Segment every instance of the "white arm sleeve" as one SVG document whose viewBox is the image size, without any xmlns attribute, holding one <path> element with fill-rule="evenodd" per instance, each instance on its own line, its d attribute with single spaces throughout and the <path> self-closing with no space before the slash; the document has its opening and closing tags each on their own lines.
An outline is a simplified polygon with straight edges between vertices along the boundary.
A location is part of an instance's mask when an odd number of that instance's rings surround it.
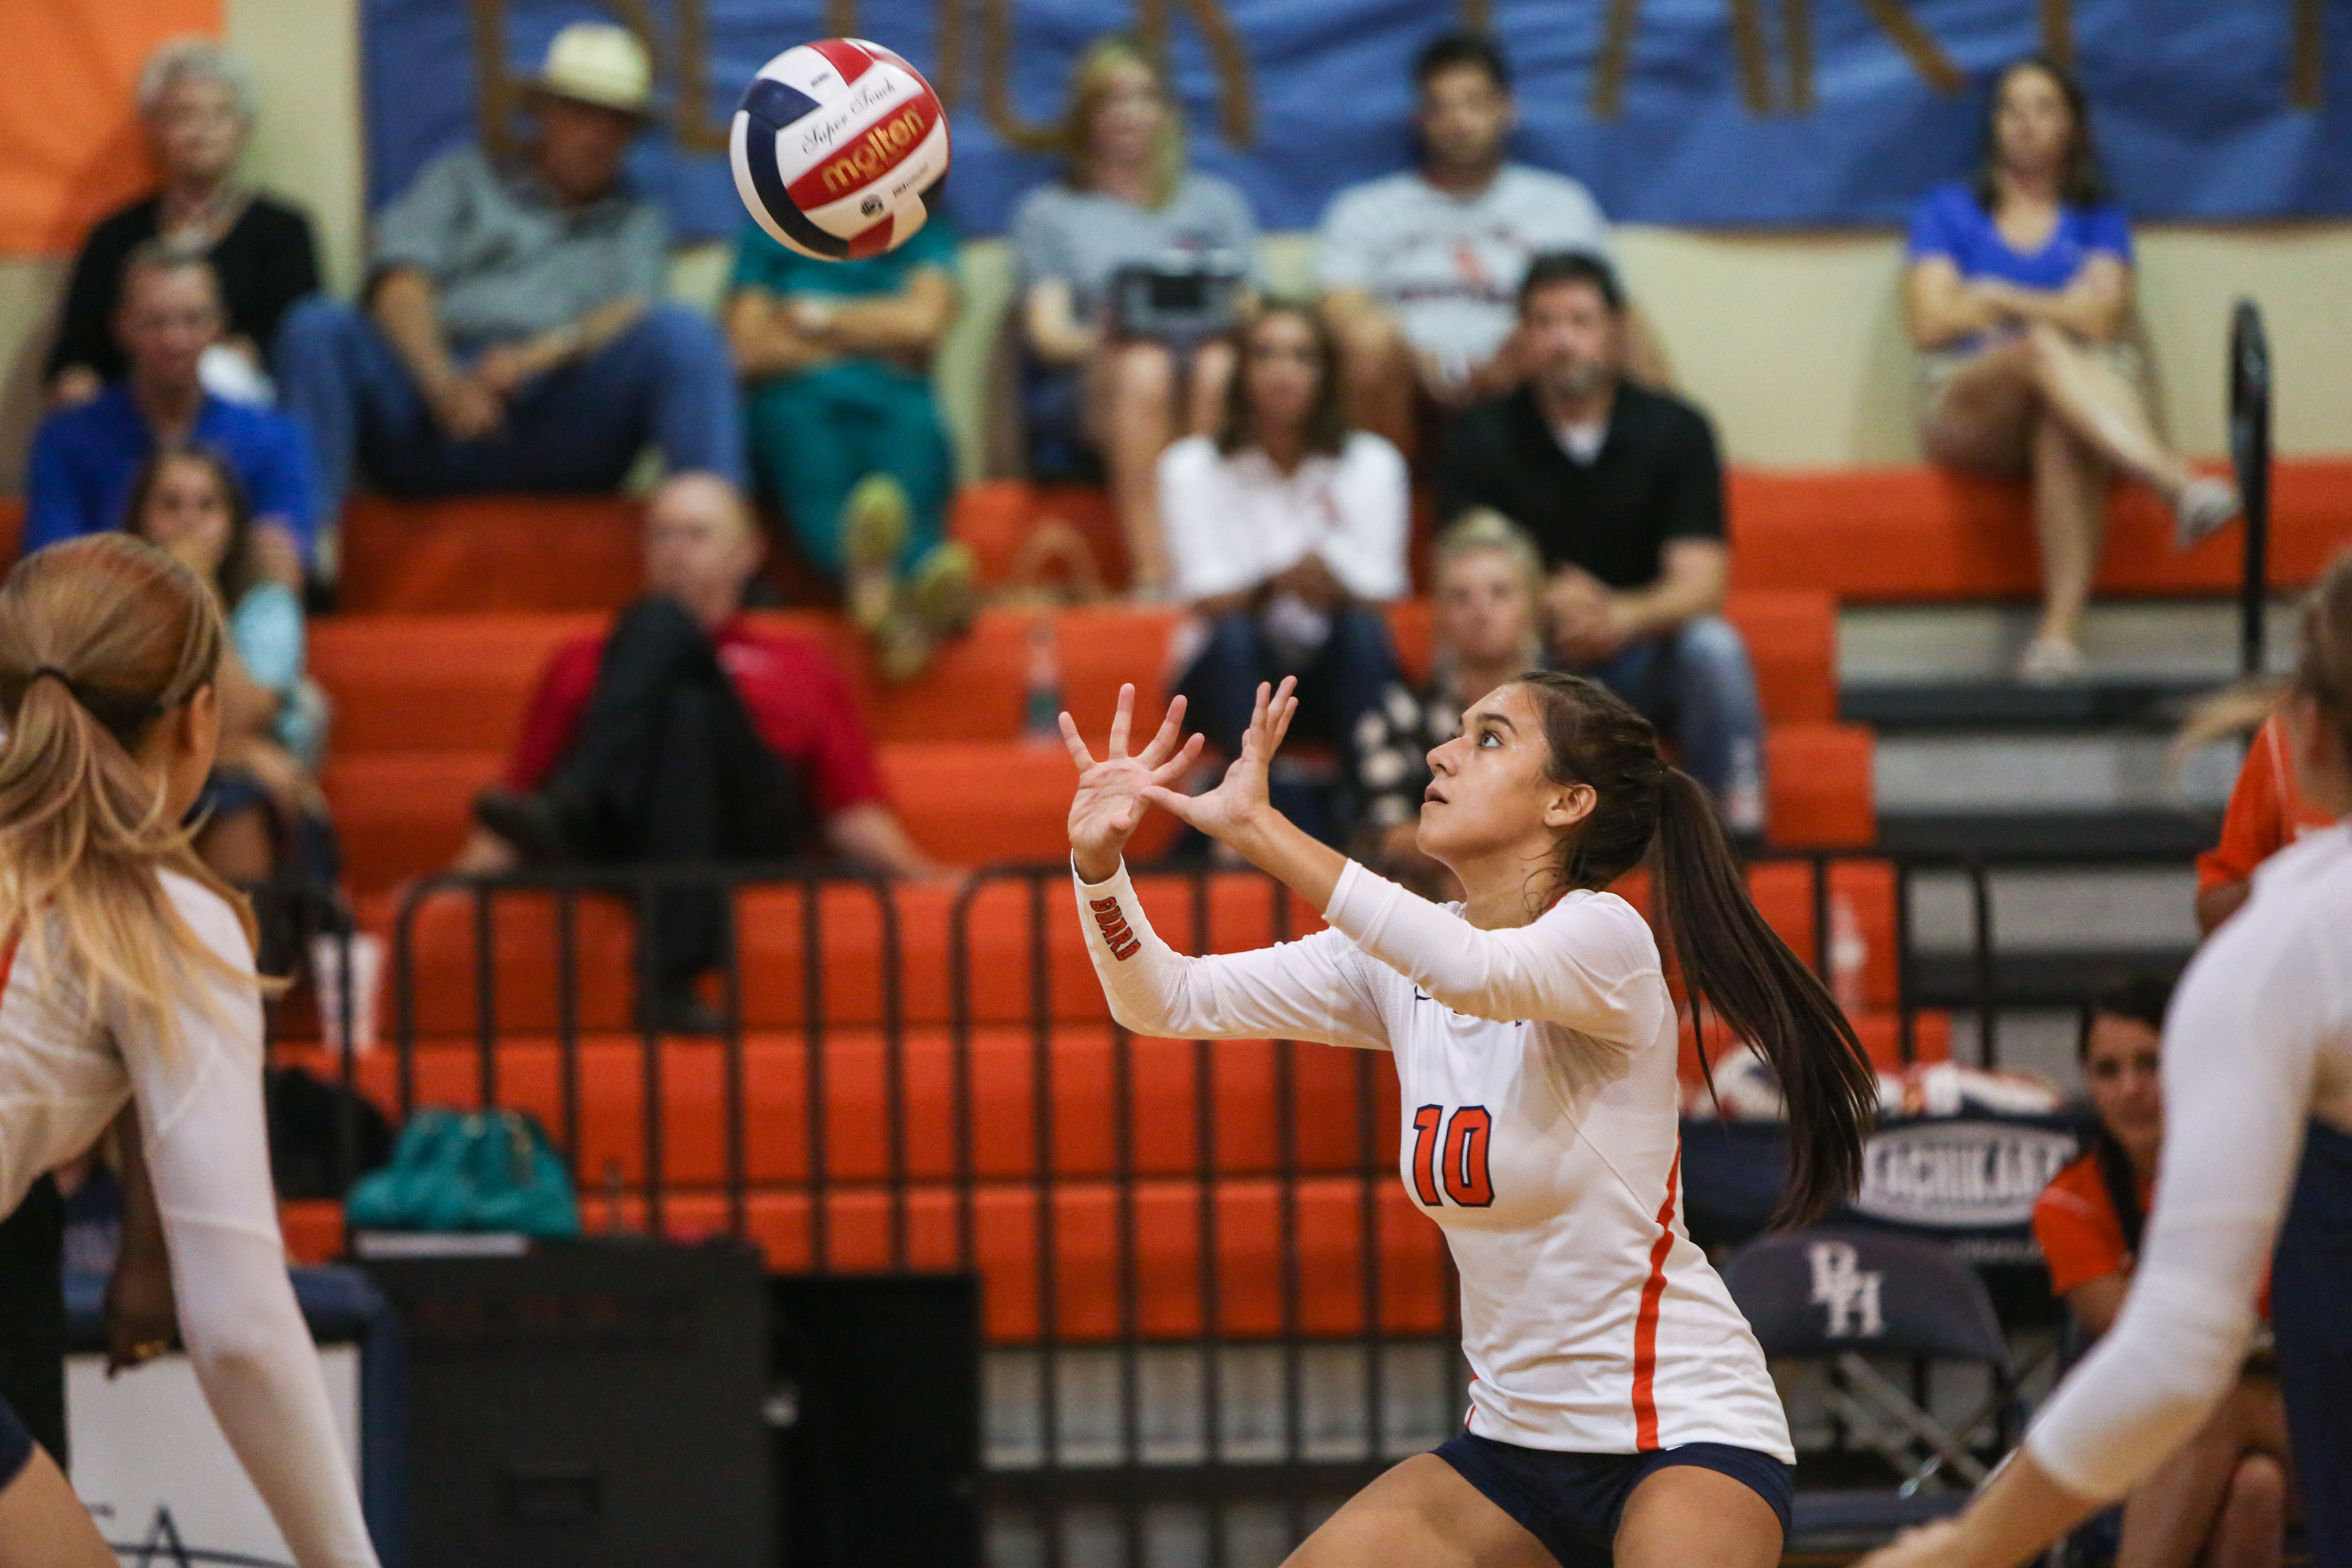
<svg viewBox="0 0 2352 1568">
<path fill-rule="evenodd" d="M 2125 1306 L 2116 1324 L 2042 1411 L 2026 1444 L 2042 1468 L 2071 1492 L 2105 1501 L 2121 1496 L 2189 1437 L 2237 1376 L 2255 1319 L 2255 1306 L 2302 1146 L 2327 994 L 2343 995 L 2342 978 L 2326 979 L 2342 962 L 2309 931 L 2260 920 L 2258 905 L 2222 929 L 2193 963 L 2168 1017 L 2163 1057 L 2166 1138 L 2155 1204 Z"/>
<path fill-rule="evenodd" d="M 1391 1045 L 1375 997 L 1347 961 L 1354 956 L 1345 938 L 1329 930 L 1296 941 L 1242 953 L 1187 957 L 1176 952 L 1152 931 L 1123 865 L 1112 879 L 1094 886 L 1073 878 L 1087 947 L 1116 1020 L 1136 1033 L 1172 1038 L 1286 1038 L 1383 1050 Z"/>
<path fill-rule="evenodd" d="M 1638 915 L 1615 898 L 1562 899 L 1530 925 L 1515 929 L 1486 931 L 1351 861 L 1344 868 L 1325 918 L 1369 955 L 1401 972 L 1456 1013 L 1497 1021 L 1548 1021 L 1604 1041 L 1633 1044 L 1653 1037 L 1667 1001 L 1654 939 Z"/>
<path fill-rule="evenodd" d="M 132 1082 L 173 1272 L 181 1331 L 201 1386 L 217 1422 L 270 1512 L 299 1568 L 373 1568 L 377 1560 L 366 1531 L 351 1464 L 338 1436 L 318 1358 L 288 1276 L 270 1173 L 263 1097 L 262 1019 L 255 984 L 205 971 L 185 976 L 194 995 L 177 1010 L 178 1039 L 165 1042 L 131 1017 L 109 1019 Z M 164 884 L 190 925 L 220 959 L 250 976 L 253 957 L 236 915 L 219 897 L 181 878 L 167 877 Z"/>
</svg>

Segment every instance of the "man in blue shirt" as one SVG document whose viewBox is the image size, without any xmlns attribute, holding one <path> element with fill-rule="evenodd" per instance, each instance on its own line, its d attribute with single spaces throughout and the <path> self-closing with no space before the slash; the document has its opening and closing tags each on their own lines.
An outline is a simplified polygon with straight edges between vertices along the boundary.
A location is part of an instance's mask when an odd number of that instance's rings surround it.
<svg viewBox="0 0 2352 1568">
<path fill-rule="evenodd" d="M 275 411 L 226 402 L 205 391 L 197 362 L 221 336 L 225 319 L 216 277 L 205 255 L 150 240 L 125 258 L 115 331 L 129 360 L 128 373 L 89 403 L 49 416 L 36 433 L 29 466 L 24 550 L 121 526 L 131 481 L 159 446 L 203 445 L 224 455 L 243 486 L 255 519 L 255 549 L 266 576 L 299 589 L 314 533 L 314 491 L 304 436 L 292 420 Z"/>
</svg>

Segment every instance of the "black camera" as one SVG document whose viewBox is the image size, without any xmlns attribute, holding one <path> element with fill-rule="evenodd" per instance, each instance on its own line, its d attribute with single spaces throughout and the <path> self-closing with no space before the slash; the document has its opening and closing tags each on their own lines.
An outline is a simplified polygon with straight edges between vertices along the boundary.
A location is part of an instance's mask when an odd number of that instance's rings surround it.
<svg viewBox="0 0 2352 1568">
<path fill-rule="evenodd" d="M 1240 259 L 1223 252 L 1175 256 L 1119 268 L 1110 281 L 1110 315 L 1115 331 L 1120 335 L 1192 343 L 1228 332 L 1237 319 L 1245 277 Z"/>
</svg>

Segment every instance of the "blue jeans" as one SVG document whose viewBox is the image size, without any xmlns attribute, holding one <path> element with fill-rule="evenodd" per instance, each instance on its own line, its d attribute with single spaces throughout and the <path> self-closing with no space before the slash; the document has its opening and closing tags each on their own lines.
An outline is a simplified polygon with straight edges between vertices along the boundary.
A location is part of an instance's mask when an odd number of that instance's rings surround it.
<svg viewBox="0 0 2352 1568">
<path fill-rule="evenodd" d="M 1727 621 L 1707 616 L 1658 637 L 1637 640 L 1603 663 L 1582 672 L 1609 689 L 1654 722 L 1676 744 L 1684 767 L 1717 798 L 1733 832 L 1748 835 L 1763 831 L 1763 720 L 1752 665 L 1742 637 Z"/>
<path fill-rule="evenodd" d="M 275 358 L 280 405 L 305 424 L 312 442 L 324 518 L 336 518 L 359 467 L 387 494 L 425 496 L 487 492 L 590 493 L 614 490 L 648 442 L 659 448 L 670 470 L 706 469 L 741 485 L 744 472 L 742 424 L 731 361 L 716 328 L 706 317 L 680 306 L 661 304 L 602 348 L 530 383 L 509 407 L 503 428 L 480 440 L 455 443 L 442 433 L 415 381 L 372 319 L 350 305 L 315 295 L 294 308 L 280 326 Z"/>
<path fill-rule="evenodd" d="M 1177 688 L 1188 700 L 1187 723 L 1227 757 L 1237 756 L 1253 712 L 1257 685 L 1296 674 L 1299 706 L 1285 747 L 1322 745 L 1337 755 L 1338 784 L 1328 789 L 1277 777 L 1271 785 L 1276 805 L 1326 842 L 1341 843 L 1353 825 L 1354 734 L 1360 717 L 1379 703 L 1398 671 L 1384 617 L 1376 609 L 1352 604 L 1335 613 L 1330 637 L 1302 668 L 1282 668 L 1254 608 L 1228 614 L 1212 623 L 1207 641 Z"/>
</svg>

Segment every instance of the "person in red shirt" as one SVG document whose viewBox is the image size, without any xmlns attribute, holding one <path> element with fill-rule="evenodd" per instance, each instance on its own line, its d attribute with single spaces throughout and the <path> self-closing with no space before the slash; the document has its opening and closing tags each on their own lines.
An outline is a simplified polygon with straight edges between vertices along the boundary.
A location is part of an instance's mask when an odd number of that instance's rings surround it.
<svg viewBox="0 0 2352 1568">
<path fill-rule="evenodd" d="M 2121 980 L 2103 990 L 2085 1011 L 2079 1048 L 2083 1077 L 2101 1127 L 2091 1149 L 2058 1173 L 2035 1205 L 2032 1222 L 2056 1294 L 2064 1300 L 2088 1339 L 2105 1333 L 2123 1307 L 2156 1179 L 2163 1139 L 2163 1109 L 2158 1067 L 2162 1025 L 2172 990 L 2170 982 L 2144 974 Z M 2205 1426 L 2125 1500 L 2116 1568 L 2273 1568 L 2281 1562 L 2287 1495 L 2288 1448 L 2283 1397 L 2275 1374 L 2249 1368 Z"/>
<path fill-rule="evenodd" d="M 2330 826 L 2335 819 L 2306 798 L 2296 784 L 2286 734 L 2275 713 L 2264 721 L 2250 746 L 2226 810 L 2218 845 L 2199 856 L 2196 910 L 2201 931 L 2209 934 L 2246 900 L 2255 866 L 2307 832 Z"/>
<path fill-rule="evenodd" d="M 520 865 L 839 860 L 885 875 L 918 877 L 941 874 L 909 837 L 888 803 L 845 677 L 814 641 L 751 627 L 742 617 L 745 593 L 761 562 L 765 542 L 733 487 L 713 475 L 689 472 L 665 482 L 649 502 L 646 524 L 646 595 L 620 614 L 608 634 L 560 648 L 541 677 L 504 782 L 474 802 L 478 828 L 456 864 L 462 872 L 495 872 Z M 641 984 L 653 1022 L 667 1029 L 707 1031 L 717 1020 L 696 994 L 697 977 L 719 964 L 726 947 L 727 900 L 707 889 L 668 889 L 653 901 L 651 952 L 640 951 Z"/>
</svg>

